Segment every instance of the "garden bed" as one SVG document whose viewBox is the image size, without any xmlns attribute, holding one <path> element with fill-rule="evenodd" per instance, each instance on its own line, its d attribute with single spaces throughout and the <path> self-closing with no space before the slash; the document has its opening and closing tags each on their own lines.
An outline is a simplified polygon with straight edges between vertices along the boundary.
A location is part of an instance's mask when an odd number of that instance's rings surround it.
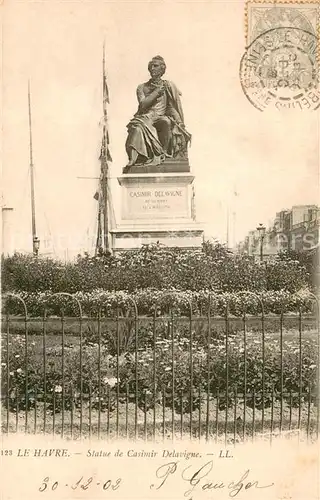
<svg viewBox="0 0 320 500">
<path fill-rule="evenodd" d="M 289 334 L 292 332 L 294 336 L 298 332 L 299 318 L 298 314 L 285 314 L 283 317 L 283 331 Z M 65 317 L 63 322 L 65 335 L 79 337 L 79 318 L 75 317 Z M 50 335 L 61 335 L 62 327 L 61 317 L 48 317 L 45 322 L 46 333 Z M 278 315 L 266 315 L 264 318 L 264 326 L 265 332 L 277 334 L 280 329 L 280 319 Z M 23 317 L 12 316 L 9 322 L 10 334 L 25 335 L 25 321 Z M 43 318 L 28 318 L 27 322 L 29 335 L 43 335 L 44 327 L 44 323 Z M 317 321 L 316 317 L 310 314 L 304 314 L 302 320 L 302 328 L 305 333 L 309 332 L 312 334 L 317 334 Z M 248 332 L 254 332 L 261 333 L 261 316 L 252 316 L 248 315 L 246 318 L 246 328 Z M 192 321 L 193 328 L 197 332 L 201 332 L 208 329 L 208 317 L 204 316 L 193 316 Z M 228 327 L 231 334 L 243 331 L 243 318 L 235 317 L 230 316 L 228 319 Z M 226 329 L 226 320 L 222 317 L 211 317 L 210 320 L 212 330 L 217 333 L 224 333 Z M 85 334 L 91 329 L 97 329 L 98 323 L 97 318 L 90 318 L 84 317 L 82 320 L 82 330 Z M 103 331 L 115 330 L 116 326 L 116 320 L 109 318 L 101 318 L 100 323 Z M 138 325 L 144 327 L 152 327 L 154 318 L 138 316 Z M 190 319 L 183 317 L 175 317 L 175 323 L 178 327 L 182 325 L 186 327 L 190 324 Z M 156 319 L 157 323 L 166 323 L 170 322 L 171 316 L 163 317 Z M 7 331 L 7 320 L 3 317 L 1 322 L 3 334 Z M 125 323 L 129 324 L 129 318 L 119 318 L 119 322 L 122 326 Z M 133 325 L 131 322 L 131 329 Z"/>
</svg>

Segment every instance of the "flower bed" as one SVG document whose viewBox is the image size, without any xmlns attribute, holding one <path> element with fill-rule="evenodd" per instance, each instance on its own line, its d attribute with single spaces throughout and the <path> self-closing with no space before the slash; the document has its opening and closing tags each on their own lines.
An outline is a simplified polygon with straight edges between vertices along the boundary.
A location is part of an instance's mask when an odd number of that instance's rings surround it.
<svg viewBox="0 0 320 500">
<path fill-rule="evenodd" d="M 158 331 L 155 345 L 150 331 L 149 340 L 137 350 L 133 349 L 119 350 L 110 348 L 110 344 L 90 342 L 84 344 L 80 353 L 79 345 L 53 345 L 46 348 L 46 395 L 44 391 L 44 358 L 37 350 L 36 342 L 30 342 L 26 349 L 24 338 L 12 336 L 9 343 L 9 355 L 6 349 L 6 342 L 3 338 L 2 357 L 2 396 L 11 409 L 26 407 L 26 354 L 28 370 L 27 401 L 28 409 L 34 405 L 35 400 L 46 401 L 51 411 L 61 411 L 62 396 L 67 410 L 72 404 L 79 406 L 81 398 L 94 407 L 115 409 L 117 398 L 123 401 L 128 395 L 130 401 L 137 401 L 141 408 L 149 409 L 162 398 L 161 393 L 165 390 L 167 394 L 165 405 L 183 413 L 195 410 L 200 403 L 199 395 L 207 395 L 215 399 L 220 392 L 219 407 L 232 406 L 236 398 L 246 399 L 246 405 L 250 407 L 270 407 L 272 399 L 290 401 L 290 405 L 300 405 L 310 397 L 314 400 L 317 358 L 316 340 L 304 339 L 301 351 L 298 338 L 283 341 L 267 335 L 263 346 L 260 336 L 248 333 L 245 344 L 242 336 L 230 336 L 227 343 L 225 338 L 213 337 L 209 350 L 200 339 L 186 337 L 184 330 L 176 331 L 174 338 L 167 338 L 167 330 Z M 173 389 L 176 397 L 172 398 Z"/>
<path fill-rule="evenodd" d="M 16 295 L 25 301 L 29 317 L 43 316 L 45 309 L 47 315 L 61 315 L 62 310 L 66 316 L 80 316 L 80 304 L 83 315 L 94 316 L 100 312 L 104 316 L 115 316 L 117 311 L 120 316 L 135 315 L 135 304 L 139 315 L 162 315 L 171 308 L 175 314 L 189 316 L 191 311 L 193 315 L 207 315 L 210 309 L 211 315 L 223 316 L 227 313 L 236 316 L 241 316 L 245 313 L 252 315 L 261 315 L 263 303 L 264 312 L 278 314 L 292 312 L 311 312 L 314 306 L 314 298 L 308 291 L 304 289 L 296 293 L 291 293 L 287 291 L 267 291 L 254 293 L 250 292 L 214 293 L 207 290 L 195 292 L 191 291 L 159 290 L 150 289 L 142 290 L 130 294 L 125 292 L 110 292 L 98 289 L 91 292 L 77 292 L 72 295 L 64 294 L 53 294 L 49 291 L 43 292 L 21 292 Z M 9 296 L 6 302 L 5 312 L 18 315 L 24 314 L 23 304 L 19 299 Z"/>
</svg>

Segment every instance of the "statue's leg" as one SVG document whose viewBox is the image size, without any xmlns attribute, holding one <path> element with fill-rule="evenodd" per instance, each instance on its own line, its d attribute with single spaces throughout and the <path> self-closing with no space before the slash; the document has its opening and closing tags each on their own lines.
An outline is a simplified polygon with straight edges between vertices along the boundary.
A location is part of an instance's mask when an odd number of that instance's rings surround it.
<svg viewBox="0 0 320 500">
<path fill-rule="evenodd" d="M 138 158 L 139 154 L 137 150 L 137 147 L 140 141 L 139 140 L 139 132 L 137 128 L 138 127 L 132 126 L 134 127 L 129 127 L 128 132 L 128 136 L 126 142 L 126 149 L 128 157 L 128 160 L 127 167 L 130 167 L 135 164 Z"/>
<path fill-rule="evenodd" d="M 171 123 L 170 119 L 166 116 L 162 116 L 155 121 L 154 124 L 158 134 L 159 140 L 161 143 L 165 154 L 167 155 L 168 153 L 168 149 L 170 144 L 171 136 Z"/>
<path fill-rule="evenodd" d="M 127 148 L 128 158 L 129 156 L 129 162 L 127 163 L 127 167 L 130 167 L 136 163 L 138 157 L 138 153 L 134 148 L 130 147 L 131 148 Z"/>
</svg>

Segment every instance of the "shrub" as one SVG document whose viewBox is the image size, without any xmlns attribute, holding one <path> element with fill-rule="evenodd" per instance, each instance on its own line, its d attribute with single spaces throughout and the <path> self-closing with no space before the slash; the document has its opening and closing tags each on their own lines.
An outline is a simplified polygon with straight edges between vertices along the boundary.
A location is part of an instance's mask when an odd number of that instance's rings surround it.
<svg viewBox="0 0 320 500">
<path fill-rule="evenodd" d="M 38 258 L 28 255 L 17 254 L 2 258 L 2 286 L 4 291 L 32 292 L 90 292 L 96 289 L 107 291 L 124 291 L 132 293 L 144 289 L 192 291 L 210 290 L 215 293 L 246 291 L 285 290 L 293 293 L 310 284 L 310 266 L 306 269 L 304 261 L 281 256 L 273 262 L 262 264 L 245 255 L 236 255 L 230 252 L 222 245 L 216 242 L 205 242 L 202 248 L 190 250 L 164 247 L 160 245 L 143 245 L 140 249 L 124 252 L 118 255 L 79 256 L 76 262 L 66 264 L 52 259 Z"/>
</svg>

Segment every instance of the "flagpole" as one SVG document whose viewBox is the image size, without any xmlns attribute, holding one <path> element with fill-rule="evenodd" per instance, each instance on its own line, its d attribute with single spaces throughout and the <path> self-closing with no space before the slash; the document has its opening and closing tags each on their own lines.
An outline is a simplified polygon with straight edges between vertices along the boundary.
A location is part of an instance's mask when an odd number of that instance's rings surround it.
<svg viewBox="0 0 320 500">
<path fill-rule="evenodd" d="M 233 240 L 233 248 L 237 247 L 236 246 L 236 211 L 234 211 L 233 214 L 233 232 L 232 236 Z"/>
<path fill-rule="evenodd" d="M 106 155 L 107 142 L 106 131 L 107 121 L 107 117 L 106 98 L 107 100 L 106 91 L 105 56 L 105 41 L 103 44 L 103 105 L 103 144 L 101 158 L 101 169 L 102 173 L 101 178 L 102 183 L 103 203 L 104 224 L 103 225 L 104 232 L 103 239 L 103 245 L 105 251 L 109 251 L 109 225 L 108 202 L 108 167 Z"/>
<path fill-rule="evenodd" d="M 227 248 L 229 248 L 229 206 L 227 206 L 227 213 L 226 230 L 226 240 Z"/>
<path fill-rule="evenodd" d="M 236 246 L 236 232 L 237 214 L 237 198 L 239 195 L 237 188 L 236 183 L 234 185 L 233 194 L 234 198 L 233 209 L 233 243 L 234 249 Z"/>
<path fill-rule="evenodd" d="M 101 210 L 100 203 L 99 201 L 98 211 L 97 230 L 96 242 L 95 249 L 95 255 L 97 256 L 99 249 L 103 248 L 102 247 L 101 234 Z"/>
<path fill-rule="evenodd" d="M 30 166 L 30 179 L 31 201 L 31 208 L 32 230 L 32 245 L 33 253 L 36 257 L 38 255 L 39 247 L 39 240 L 36 234 L 36 225 L 35 202 L 34 176 L 33 152 L 32 133 L 31 105 L 31 98 L 30 85 L 30 81 L 28 81 L 28 108 L 29 130 L 29 144 Z"/>
</svg>

